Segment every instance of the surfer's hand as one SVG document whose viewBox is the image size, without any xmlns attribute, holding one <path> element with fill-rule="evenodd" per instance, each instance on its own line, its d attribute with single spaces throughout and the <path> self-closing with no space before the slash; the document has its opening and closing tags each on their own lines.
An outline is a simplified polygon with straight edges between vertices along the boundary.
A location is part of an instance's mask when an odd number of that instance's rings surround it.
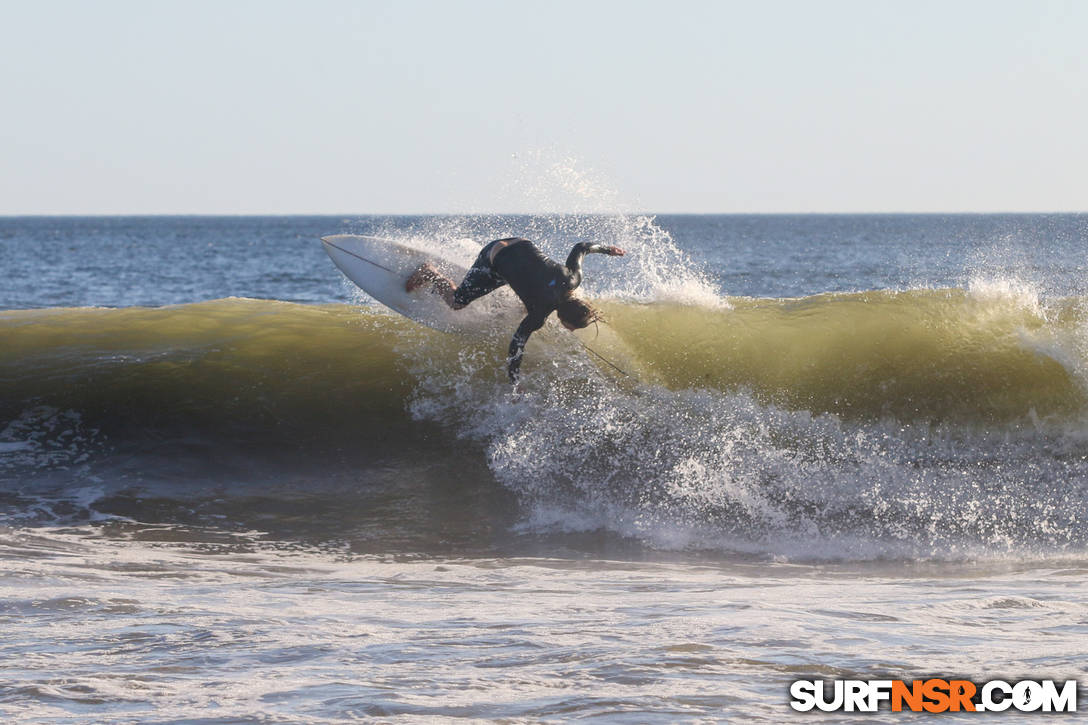
<svg viewBox="0 0 1088 725">
<path fill-rule="evenodd" d="M 622 248 L 615 246 L 607 247 L 603 250 L 605 254 L 612 256 L 623 256 L 627 253 Z"/>
</svg>

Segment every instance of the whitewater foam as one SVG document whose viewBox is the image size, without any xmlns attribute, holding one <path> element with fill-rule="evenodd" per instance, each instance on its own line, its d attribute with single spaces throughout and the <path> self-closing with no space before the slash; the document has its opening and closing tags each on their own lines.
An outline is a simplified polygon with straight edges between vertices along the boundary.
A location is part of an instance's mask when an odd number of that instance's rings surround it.
<svg viewBox="0 0 1088 725">
<path fill-rule="evenodd" d="M 1088 471 L 1082 459 L 1053 461 L 1045 474 L 1035 456 L 1040 446 L 1070 446 L 1060 429 L 1015 428 L 996 431 L 885 420 L 848 422 L 835 415 L 786 410 L 741 393 L 701 390 L 675 391 L 653 385 L 616 386 L 590 374 L 576 359 L 565 360 L 564 378 L 529 381 L 522 396 L 502 397 L 494 382 L 480 386 L 478 361 L 465 357 L 463 370 L 415 368 L 420 380 L 411 409 L 414 415 L 451 424 L 458 433 L 486 441 L 489 465 L 496 478 L 519 496 L 528 511 L 523 529 L 543 532 L 605 529 L 662 548 L 722 549 L 805 558 L 961 558 L 1035 550 L 1052 553 L 1084 547 L 1077 511 L 1088 495 L 1083 486 L 1058 487 L 1058 481 L 1084 481 Z"/>
</svg>

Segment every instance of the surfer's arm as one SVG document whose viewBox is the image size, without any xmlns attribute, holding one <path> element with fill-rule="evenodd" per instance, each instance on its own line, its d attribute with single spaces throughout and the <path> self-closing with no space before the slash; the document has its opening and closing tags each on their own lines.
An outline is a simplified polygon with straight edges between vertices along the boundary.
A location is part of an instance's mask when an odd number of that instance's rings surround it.
<svg viewBox="0 0 1088 725">
<path fill-rule="evenodd" d="M 530 313 L 520 324 L 511 341 L 508 352 L 508 375 L 512 383 L 517 384 L 524 348 L 531 334 L 542 327 L 546 319 L 546 315 L 542 315 Z"/>
<path fill-rule="evenodd" d="M 582 277 L 581 266 L 584 256 L 591 253 L 599 253 L 611 256 L 623 256 L 626 252 L 619 247 L 602 245 L 584 242 L 575 245 L 569 254 L 565 265 L 569 271 L 570 290 L 579 287 Z"/>
</svg>

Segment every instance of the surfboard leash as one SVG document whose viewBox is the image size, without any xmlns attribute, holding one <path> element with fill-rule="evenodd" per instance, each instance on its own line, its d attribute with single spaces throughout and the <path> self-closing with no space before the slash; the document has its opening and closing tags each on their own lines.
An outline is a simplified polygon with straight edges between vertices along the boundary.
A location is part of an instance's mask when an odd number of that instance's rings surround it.
<svg viewBox="0 0 1088 725">
<path fill-rule="evenodd" d="M 576 337 L 576 339 L 582 347 L 615 370 L 626 377 L 634 377 L 616 365 L 602 355 L 598 353 Z"/>
</svg>

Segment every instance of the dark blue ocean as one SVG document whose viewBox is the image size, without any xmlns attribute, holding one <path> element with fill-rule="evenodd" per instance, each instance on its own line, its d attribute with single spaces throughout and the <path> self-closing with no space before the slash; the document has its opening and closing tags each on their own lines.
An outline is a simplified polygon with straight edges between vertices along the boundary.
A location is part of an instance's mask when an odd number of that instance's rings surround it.
<svg viewBox="0 0 1088 725">
<path fill-rule="evenodd" d="M 0 309 L 93 306 L 113 307 L 174 305 L 235 296 L 303 303 L 345 302 L 352 295 L 328 269 L 328 261 L 315 238 L 331 234 L 414 235 L 482 241 L 513 235 L 530 237 L 560 258 L 574 241 L 593 241 L 595 230 L 609 225 L 594 217 L 561 216 L 407 217 L 14 217 L 0 218 L 0 260 L 9 281 L 0 287 Z M 900 215 L 689 215 L 652 217 L 653 223 L 707 275 L 721 294 L 757 297 L 798 297 L 828 292 L 962 286 L 975 275 L 1015 279 L 1054 295 L 1084 294 L 1088 279 L 1086 253 L 1087 215 Z"/>
<path fill-rule="evenodd" d="M 794 678 L 1086 679 L 1088 640 L 1088 215 L 632 215 L 352 217 L 4 217 L 0 227 L 0 717 L 19 722 L 337 722 L 350 720 L 559 722 L 582 717 L 611 722 L 781 721 L 793 718 L 786 692 Z M 508 336 L 463 337 L 423 328 L 373 302 L 339 273 L 318 241 L 330 234 L 376 234 L 469 263 L 479 246 L 494 238 L 524 235 L 558 260 L 580 240 L 624 246 L 627 257 L 587 257 L 583 293 L 603 311 L 605 323 L 573 335 L 550 323 L 528 343 L 522 389 L 512 391 L 504 373 Z M 873 720 L 899 723 L 901 713 L 881 712 Z"/>
</svg>

